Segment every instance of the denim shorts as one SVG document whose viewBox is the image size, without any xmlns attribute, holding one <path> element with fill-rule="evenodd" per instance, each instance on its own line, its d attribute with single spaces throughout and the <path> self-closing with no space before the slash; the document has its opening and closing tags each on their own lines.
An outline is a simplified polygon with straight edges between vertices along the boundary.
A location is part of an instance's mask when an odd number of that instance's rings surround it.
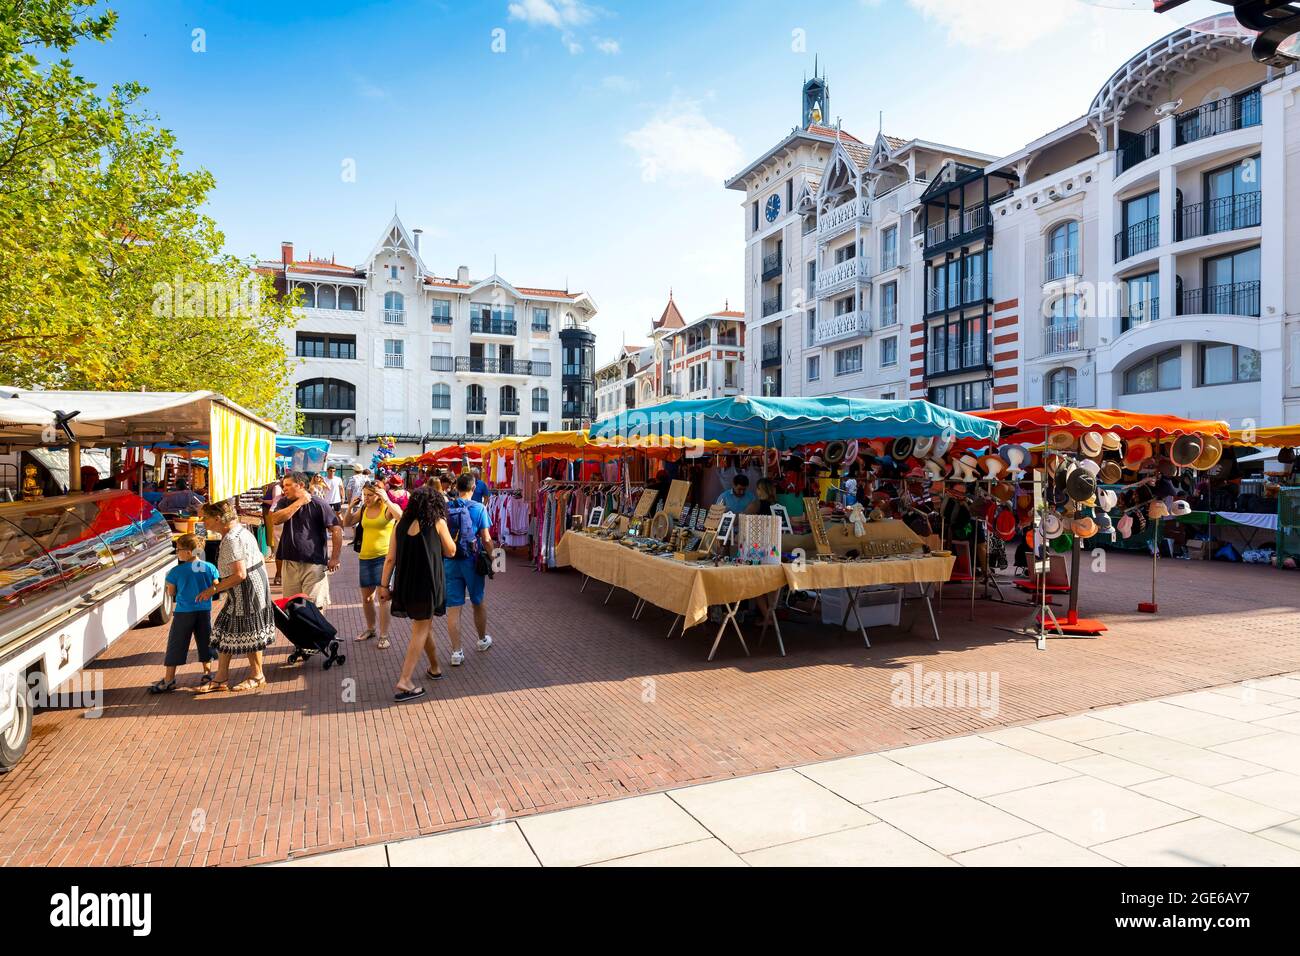
<svg viewBox="0 0 1300 956">
<path fill-rule="evenodd" d="M 472 605 L 479 605 L 483 603 L 486 578 L 475 571 L 475 559 L 471 557 L 466 559 L 444 558 L 444 564 L 447 607 L 459 607 L 464 605 L 467 591 Z"/>
<path fill-rule="evenodd" d="M 385 555 L 369 559 L 360 559 L 359 564 L 359 585 L 363 588 L 375 588 L 380 586 L 383 567 L 386 559 Z"/>
</svg>

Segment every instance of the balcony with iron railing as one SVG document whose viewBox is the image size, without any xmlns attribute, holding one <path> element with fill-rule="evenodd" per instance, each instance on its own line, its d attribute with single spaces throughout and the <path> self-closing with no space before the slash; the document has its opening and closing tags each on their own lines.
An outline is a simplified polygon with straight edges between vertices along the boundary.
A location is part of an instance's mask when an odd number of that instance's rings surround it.
<svg viewBox="0 0 1300 956">
<path fill-rule="evenodd" d="M 782 272 L 781 253 L 777 251 L 763 256 L 761 266 L 761 279 L 766 282 L 779 277 Z"/>
<path fill-rule="evenodd" d="M 1260 192 L 1249 192 L 1215 199 L 1206 202 L 1184 205 L 1178 212 L 1176 242 L 1245 228 L 1256 227 L 1261 224 L 1262 205 Z"/>
<path fill-rule="evenodd" d="M 501 402 L 500 415 L 505 416 L 519 416 L 520 406 L 518 399 L 513 400 L 504 400 Z"/>
<path fill-rule="evenodd" d="M 452 356 L 446 355 L 433 355 L 430 359 L 430 370 L 437 372 L 450 372 L 455 370 L 455 360 Z"/>
<path fill-rule="evenodd" d="M 562 404 L 562 416 L 567 421 L 571 421 L 578 420 L 590 417 L 588 410 L 578 401 L 564 401 Z"/>
<path fill-rule="evenodd" d="M 449 314 L 433 314 L 431 317 L 431 324 L 434 326 L 442 326 L 444 327 L 453 325 L 453 317 Z"/>
<path fill-rule="evenodd" d="M 761 350 L 761 363 L 763 367 L 781 364 L 782 355 L 781 342 L 780 338 L 763 342 Z"/>
<path fill-rule="evenodd" d="M 818 296 L 823 297 L 859 281 L 869 280 L 871 276 L 869 257 L 852 257 L 818 273 L 816 283 Z"/>
<path fill-rule="evenodd" d="M 716 345 L 721 346 L 734 347 L 738 346 L 740 341 L 738 333 L 733 333 L 727 334 L 719 334 L 716 339 Z"/>
<path fill-rule="evenodd" d="M 1160 217 L 1156 215 L 1131 225 L 1115 235 L 1115 262 L 1120 262 L 1129 258 L 1150 251 L 1159 245 Z"/>
<path fill-rule="evenodd" d="M 487 410 L 487 401 L 486 396 L 479 397 L 467 396 L 466 403 L 466 410 L 467 414 L 485 414 Z"/>
<path fill-rule="evenodd" d="M 975 339 L 942 348 L 931 348 L 926 353 L 926 376 L 932 376 L 958 373 L 983 369 L 989 366 L 987 339 Z"/>
<path fill-rule="evenodd" d="M 778 295 L 762 300 L 761 308 L 763 317 L 767 317 L 775 314 L 782 310 L 782 297 Z"/>
<path fill-rule="evenodd" d="M 1077 320 L 1049 324 L 1044 329 L 1044 340 L 1043 355 L 1051 355 L 1082 350 L 1082 332 L 1081 323 Z"/>
<path fill-rule="evenodd" d="M 1260 88 L 1255 88 L 1179 113 L 1175 118 L 1175 146 L 1181 146 L 1214 136 L 1262 124 L 1262 102 Z"/>
<path fill-rule="evenodd" d="M 405 325 L 405 313 L 404 309 L 385 309 L 383 312 L 383 320 L 385 325 Z"/>
<path fill-rule="evenodd" d="M 1119 318 L 1119 335 L 1134 329 L 1160 319 L 1160 299 L 1157 295 L 1146 300 L 1128 303 L 1126 313 Z"/>
<path fill-rule="evenodd" d="M 550 363 L 532 362 L 528 360 L 491 358 L 476 356 L 457 356 L 455 360 L 455 371 L 474 373 L 512 375 L 537 375 L 541 376 L 550 374 Z"/>
<path fill-rule="evenodd" d="M 1183 291 L 1179 294 L 1178 315 L 1228 315 L 1248 317 L 1260 317 L 1260 281 L 1253 280 Z"/>
<path fill-rule="evenodd" d="M 870 315 L 867 311 L 857 310 L 819 318 L 814 331 L 814 345 L 823 345 L 851 338 L 867 335 L 871 333 Z"/>
<path fill-rule="evenodd" d="M 829 239 L 847 230 L 859 222 L 868 223 L 870 216 L 869 205 L 867 201 L 854 198 L 835 207 L 818 216 L 817 225 L 818 238 L 822 241 Z"/>
<path fill-rule="evenodd" d="M 925 249 L 927 256 L 945 246 L 973 240 L 991 230 L 992 222 L 988 206 L 982 203 L 968 210 L 951 213 L 945 220 L 929 225 L 926 230 Z"/>
<path fill-rule="evenodd" d="M 1159 154 L 1161 146 L 1159 124 L 1151 126 L 1123 142 L 1116 151 L 1116 176 Z"/>
<path fill-rule="evenodd" d="M 512 319 L 487 318 L 482 316 L 473 316 L 471 320 L 471 333 L 510 336 L 515 336 L 517 332 L 517 322 Z"/>
<path fill-rule="evenodd" d="M 404 355 L 401 353 L 395 353 L 385 352 L 384 357 L 384 368 L 400 369 L 404 367 Z"/>
<path fill-rule="evenodd" d="M 1045 262 L 1045 282 L 1052 282 L 1080 275 L 1080 257 L 1078 248 L 1068 248 L 1048 253 Z"/>
<path fill-rule="evenodd" d="M 531 403 L 532 413 L 549 413 L 549 397 L 534 397 Z"/>
</svg>

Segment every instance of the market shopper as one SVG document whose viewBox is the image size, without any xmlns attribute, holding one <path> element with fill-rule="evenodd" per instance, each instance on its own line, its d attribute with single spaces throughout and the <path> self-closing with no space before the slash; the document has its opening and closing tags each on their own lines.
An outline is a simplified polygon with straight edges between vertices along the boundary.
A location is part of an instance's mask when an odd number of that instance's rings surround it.
<svg viewBox="0 0 1300 956">
<path fill-rule="evenodd" d="M 386 486 L 389 498 L 403 510 L 407 507 L 409 500 L 409 495 L 405 488 L 404 481 L 400 475 L 390 475 L 386 480 Z"/>
<path fill-rule="evenodd" d="M 177 564 L 168 571 L 165 581 L 166 590 L 174 605 L 164 660 L 164 677 L 148 687 L 149 693 L 160 694 L 175 690 L 177 668 L 186 663 L 192 638 L 203 673 L 197 686 L 203 686 L 212 680 L 211 661 L 211 598 L 199 600 L 201 594 L 219 581 L 218 568 L 203 559 L 199 538 L 192 534 L 183 534 L 176 541 Z"/>
<path fill-rule="evenodd" d="M 232 500 L 203 505 L 201 512 L 206 525 L 222 534 L 217 567 L 220 581 L 199 593 L 197 601 L 210 601 L 217 594 L 229 593 L 212 625 L 212 644 L 218 655 L 217 669 L 211 682 L 197 688 L 198 693 L 257 690 L 267 683 L 263 670 L 263 650 L 273 642 L 275 633 L 270 586 L 262 553 L 253 534 L 241 523 Z M 231 658 L 236 655 L 248 656 L 249 676 L 232 688 L 228 683 Z"/>
<path fill-rule="evenodd" d="M 446 615 L 445 558 L 455 553 L 456 547 L 448 528 L 446 498 L 434 488 L 425 485 L 414 493 L 392 532 L 392 540 L 380 574 L 378 595 L 381 602 L 391 602 L 391 615 L 411 620 L 411 635 L 395 690 L 395 701 L 408 702 L 424 696 L 426 689 L 412 678 L 422 651 L 430 664 L 424 675 L 432 681 L 443 677 L 431 628 L 432 617 Z"/>
<path fill-rule="evenodd" d="M 354 545 L 359 555 L 359 582 L 366 629 L 354 639 L 359 642 L 378 637 L 377 649 L 389 648 L 390 609 L 387 602 L 379 601 L 377 596 L 383 567 L 390 550 L 392 533 L 403 512 L 388 496 L 382 482 L 372 482 L 363 487 L 362 496 L 348 507 L 341 518 L 343 526 L 356 528 Z"/>
<path fill-rule="evenodd" d="M 342 478 L 338 475 L 335 467 L 331 465 L 326 468 L 325 482 L 327 489 L 326 501 L 332 507 L 336 514 L 340 512 L 343 506 L 345 490 Z"/>
<path fill-rule="evenodd" d="M 348 479 L 345 486 L 345 506 L 350 506 L 361 499 L 365 486 L 370 482 L 369 472 L 363 469 L 363 465 L 354 462 L 351 467 L 353 473 Z"/>
<path fill-rule="evenodd" d="M 481 504 L 485 504 L 489 491 L 488 484 L 481 478 L 481 469 L 477 467 L 471 468 L 471 473 L 474 479 L 474 488 L 471 496 L 472 500 Z"/>
<path fill-rule="evenodd" d="M 465 659 L 460 632 L 461 612 L 467 594 L 472 605 L 475 625 L 478 636 L 477 649 L 485 652 L 493 646 L 493 639 L 487 632 L 487 611 L 485 602 L 486 570 L 490 565 L 494 548 L 490 530 L 490 520 L 485 507 L 472 499 L 476 480 L 471 473 L 463 472 L 455 482 L 456 497 L 449 501 L 447 521 L 455 546 L 453 555 L 445 559 L 446 597 L 448 629 L 452 647 L 451 665 L 461 665 Z"/>
<path fill-rule="evenodd" d="M 271 519 L 278 530 L 277 566 L 282 582 L 282 593 L 286 596 L 304 594 L 323 611 L 331 603 L 328 574 L 338 569 L 342 544 L 342 533 L 337 516 L 329 505 L 309 493 L 305 476 L 300 473 L 291 473 L 282 479 L 284 494 Z"/>
</svg>

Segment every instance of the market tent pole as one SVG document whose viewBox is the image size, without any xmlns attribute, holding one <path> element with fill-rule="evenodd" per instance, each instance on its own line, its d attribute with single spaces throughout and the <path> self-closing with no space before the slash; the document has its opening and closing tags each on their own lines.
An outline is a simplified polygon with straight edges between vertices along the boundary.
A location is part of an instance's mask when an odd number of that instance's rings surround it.
<svg viewBox="0 0 1300 956">
<path fill-rule="evenodd" d="M 83 489 L 80 472 L 81 448 L 79 442 L 72 442 L 68 447 L 69 491 L 76 492 L 93 489 Z"/>
</svg>

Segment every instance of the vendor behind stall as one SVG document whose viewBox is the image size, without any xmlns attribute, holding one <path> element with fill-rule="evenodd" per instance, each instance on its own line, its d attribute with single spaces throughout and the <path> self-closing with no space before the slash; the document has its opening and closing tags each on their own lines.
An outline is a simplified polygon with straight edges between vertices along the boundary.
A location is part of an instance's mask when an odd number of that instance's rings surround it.
<svg viewBox="0 0 1300 956">
<path fill-rule="evenodd" d="M 157 507 L 159 511 L 165 514 L 195 514 L 205 502 L 204 497 L 197 494 L 189 489 L 189 482 L 182 477 L 175 482 L 174 490 L 163 496 Z"/>
</svg>

